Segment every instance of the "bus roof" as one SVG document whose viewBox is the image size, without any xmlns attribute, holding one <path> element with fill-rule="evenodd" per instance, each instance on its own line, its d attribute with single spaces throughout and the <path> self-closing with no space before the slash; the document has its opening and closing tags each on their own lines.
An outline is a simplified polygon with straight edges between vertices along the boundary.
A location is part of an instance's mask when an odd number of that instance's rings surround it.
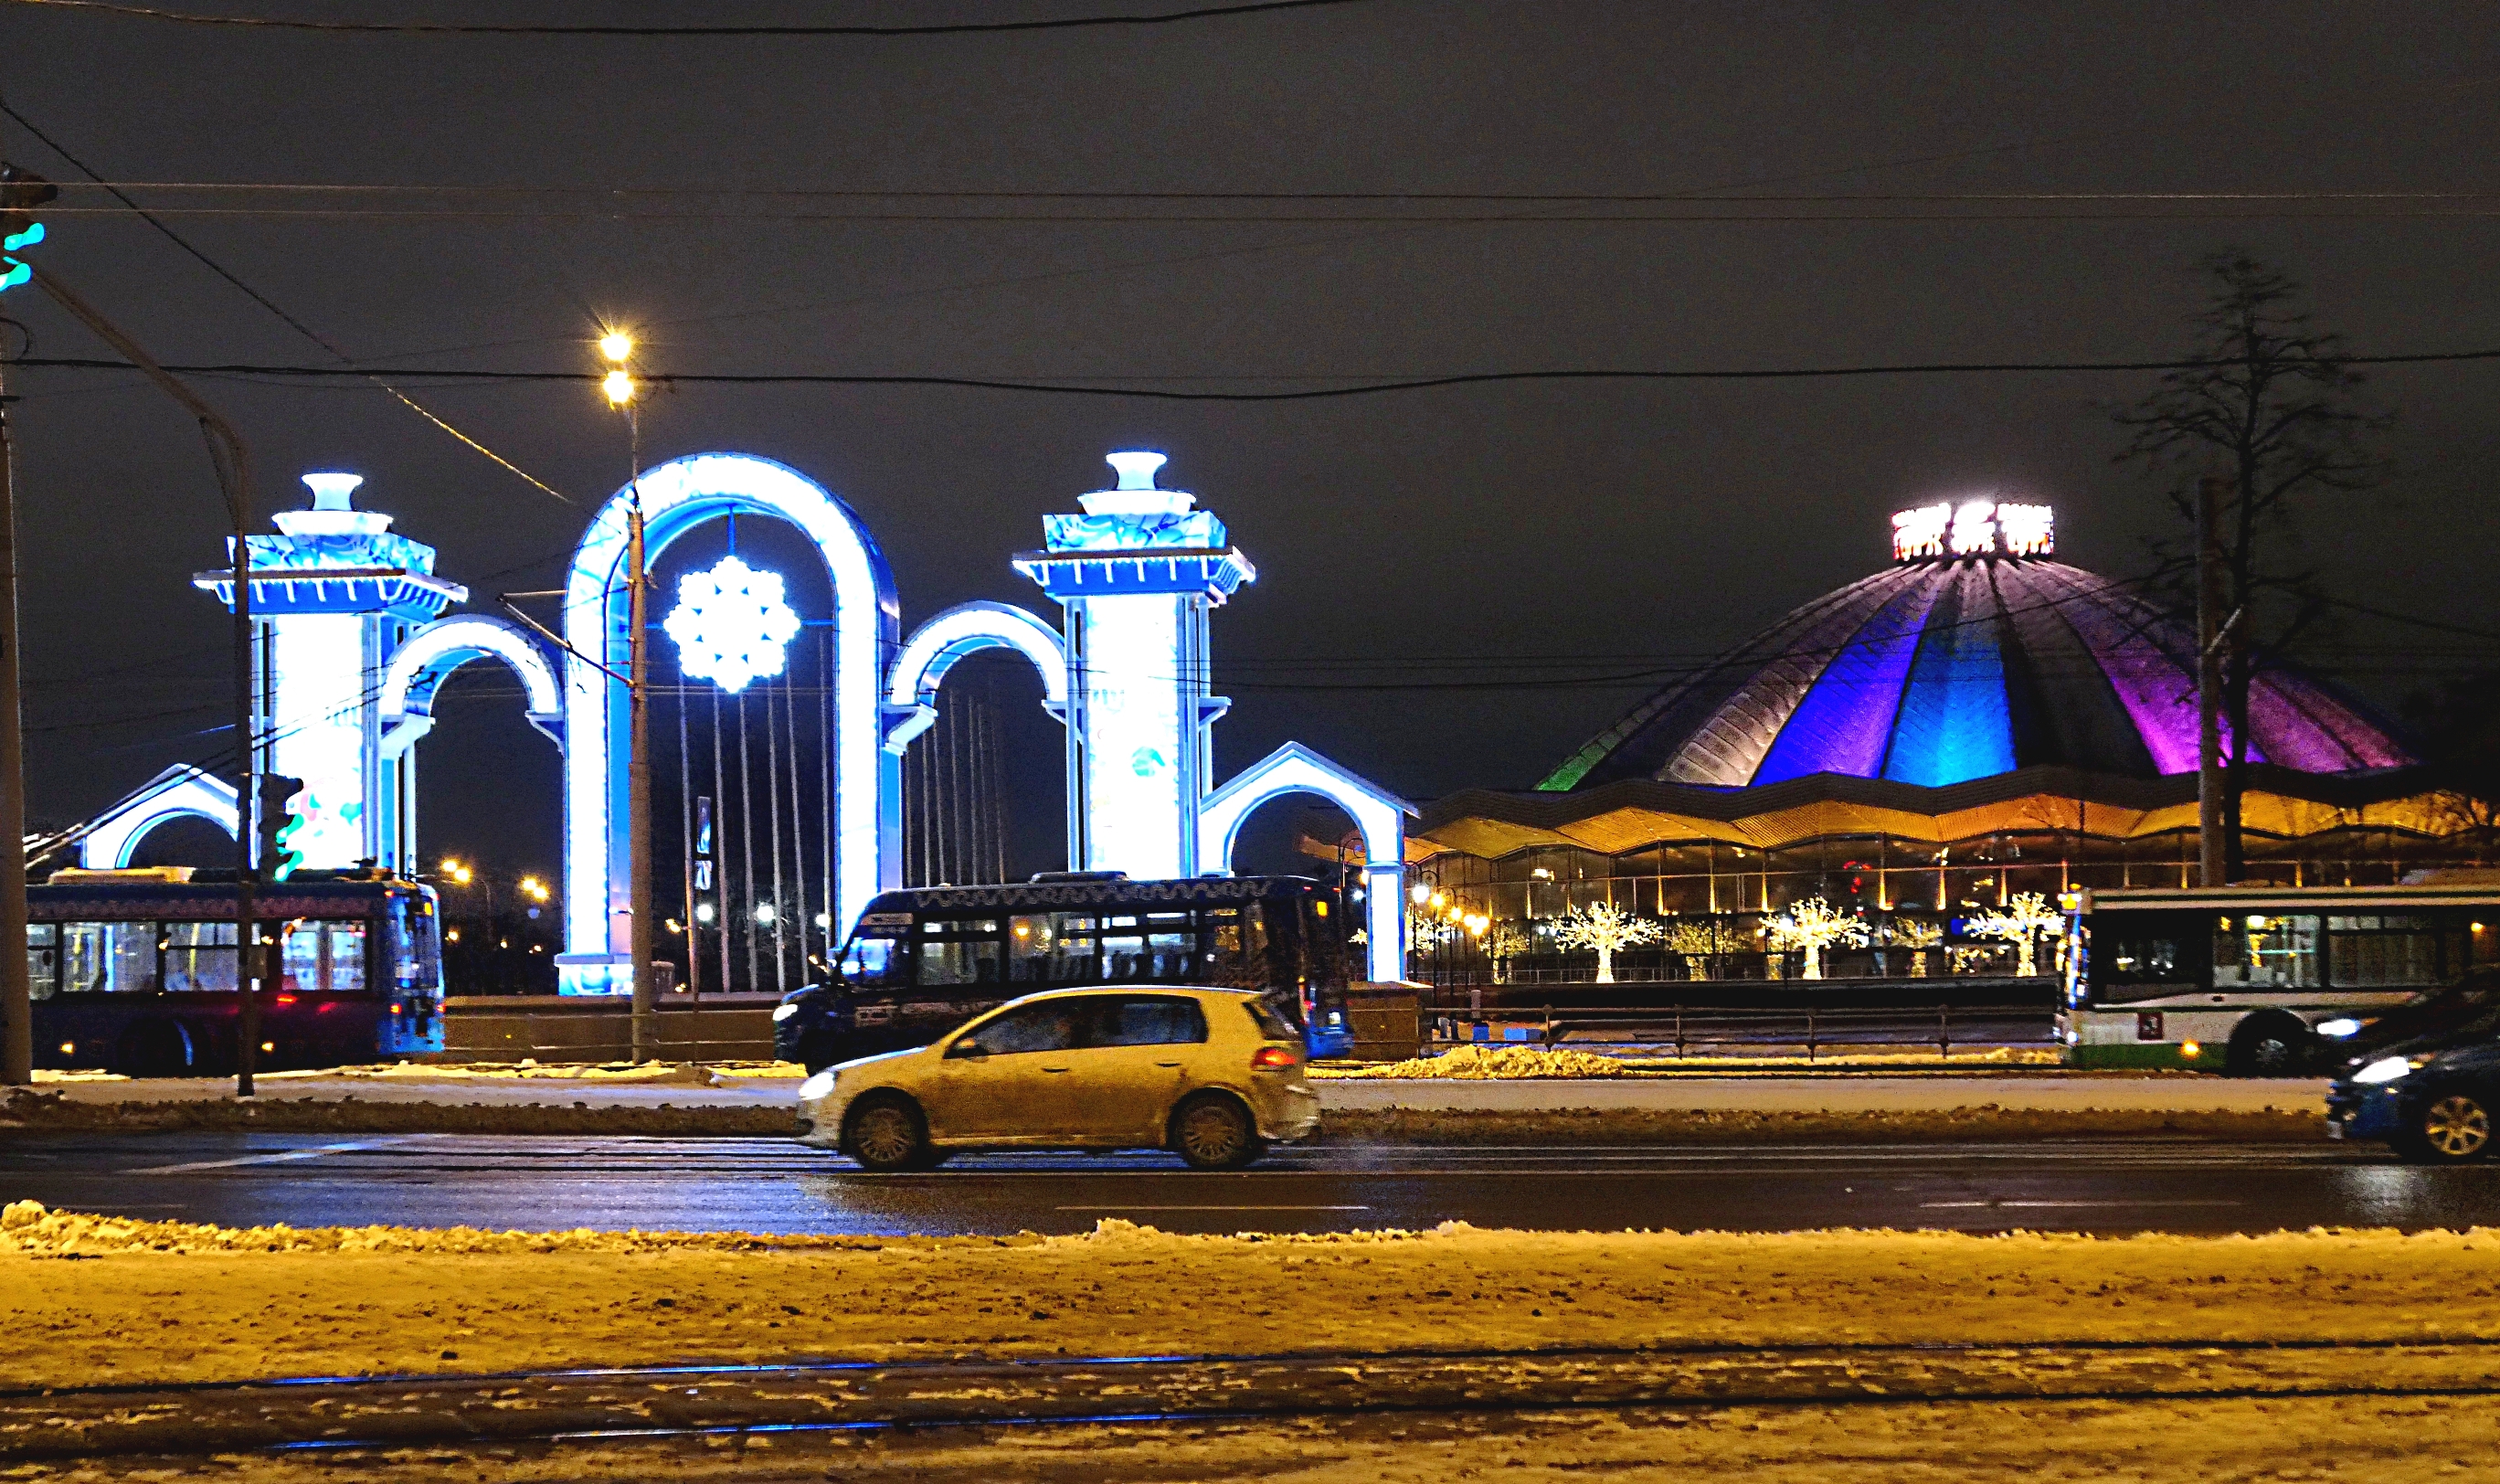
<svg viewBox="0 0 2500 1484">
<path fill-rule="evenodd" d="M 881 893 L 869 904 L 866 913 L 937 912 L 964 909 L 1036 909 L 1054 907 L 1138 906 L 1146 908 L 1158 904 L 1224 904 L 1303 895 L 1320 888 L 1311 878 L 1293 876 L 1228 876 L 1156 880 L 1103 879 L 1027 882 L 993 885 L 926 887 Z"/>
<path fill-rule="evenodd" d="M 2500 883 L 2485 885 L 2393 885 L 2355 887 L 2236 886 L 2218 888 L 2164 888 L 2087 889 L 2078 894 L 2077 911 L 2088 913 L 2114 910 L 2266 908 L 2286 911 L 2307 904 L 2323 909 L 2353 910 L 2372 908 L 2409 909 L 2437 907 L 2500 907 Z"/>
<path fill-rule="evenodd" d="M 30 920 L 40 922 L 75 921 L 223 920 L 235 917 L 238 887 L 232 882 L 103 880 L 87 879 L 31 884 L 27 890 Z M 275 883 L 261 887 L 255 897 L 255 917 L 265 920 L 379 917 L 392 898 L 430 894 L 425 886 L 403 880 L 387 879 L 365 881 L 320 881 Z"/>
</svg>

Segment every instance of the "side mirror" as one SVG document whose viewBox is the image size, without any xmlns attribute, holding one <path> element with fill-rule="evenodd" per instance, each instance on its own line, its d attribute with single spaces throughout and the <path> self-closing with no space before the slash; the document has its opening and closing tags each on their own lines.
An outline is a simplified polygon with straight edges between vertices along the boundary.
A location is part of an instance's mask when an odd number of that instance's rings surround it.
<svg viewBox="0 0 2500 1484">
<path fill-rule="evenodd" d="M 988 1050 L 975 1040 L 968 1038 L 951 1044 L 944 1054 L 943 1059 L 987 1059 Z"/>
</svg>

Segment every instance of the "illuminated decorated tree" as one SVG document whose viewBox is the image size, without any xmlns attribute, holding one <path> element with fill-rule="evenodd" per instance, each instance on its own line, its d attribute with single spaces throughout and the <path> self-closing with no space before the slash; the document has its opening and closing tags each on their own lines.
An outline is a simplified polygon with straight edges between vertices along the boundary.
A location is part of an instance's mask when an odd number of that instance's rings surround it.
<svg viewBox="0 0 2500 1484">
<path fill-rule="evenodd" d="M 1597 955 L 1596 983 L 1615 983 L 1611 956 L 1617 949 L 1656 941 L 1660 935 L 1659 923 L 1622 911 L 1611 904 L 1599 904 L 1585 910 L 1573 907 L 1558 925 L 1557 940 L 1562 946 L 1594 949 Z"/>
<path fill-rule="evenodd" d="M 2062 937 L 2063 917 L 2041 893 L 2027 892 L 2015 895 L 2000 909 L 1965 920 L 1964 932 L 1971 936 L 2011 941 L 2018 946 L 2017 975 L 2031 976 L 2037 973 L 2035 945 L 2042 937 Z"/>
<path fill-rule="evenodd" d="M 1528 924 L 1514 921 L 1502 921 L 1493 925 L 1485 939 L 1486 950 L 1492 962 L 1495 983 L 1507 982 L 1510 960 L 1533 948 L 1533 935 Z"/>
<path fill-rule="evenodd" d="M 1928 959 L 1926 950 L 1934 948 L 1942 941 L 1944 930 L 1942 925 L 1896 918 L 1889 929 L 1893 943 L 1911 950 L 1909 954 L 1911 976 L 1923 977 L 1927 975 Z"/>
<path fill-rule="evenodd" d="M 1738 951 L 1744 941 L 1729 928 L 1715 918 L 1678 919 L 1667 926 L 1662 940 L 1665 947 L 1684 956 L 1689 979 L 1697 981 L 1707 978 L 1712 959 Z"/>
<path fill-rule="evenodd" d="M 1777 951 L 1793 947 L 1803 950 L 1802 978 L 1823 978 L 1823 951 L 1836 945 L 1864 946 L 1869 940 L 1869 930 L 1860 920 L 1834 907 L 1820 896 L 1797 903 L 1769 924 L 1769 940 Z"/>
</svg>

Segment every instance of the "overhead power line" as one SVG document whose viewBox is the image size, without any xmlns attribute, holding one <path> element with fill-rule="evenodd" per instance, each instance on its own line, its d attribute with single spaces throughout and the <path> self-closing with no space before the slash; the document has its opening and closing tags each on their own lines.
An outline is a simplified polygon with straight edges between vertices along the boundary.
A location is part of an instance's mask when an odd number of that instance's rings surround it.
<svg viewBox="0 0 2500 1484">
<path fill-rule="evenodd" d="M 935 387 L 1067 396 L 1116 397 L 1180 402 L 1266 403 L 1324 400 L 1477 385 L 1542 382 L 1823 379 L 1922 375 L 2129 373 L 2214 369 L 2237 363 L 2197 358 L 2150 360 L 1928 362 L 1774 368 L 1650 369 L 1645 368 L 1495 371 L 1364 381 L 1356 384 L 1276 391 L 1180 390 L 1068 379 L 827 373 L 638 373 L 639 380 L 657 385 Z M 225 362 L 168 365 L 179 374 L 318 380 L 390 379 L 428 379 L 444 383 L 598 382 L 601 373 L 471 369 L 322 367 L 267 363 Z M 2286 365 L 2378 366 L 2500 361 L 2500 347 L 2458 351 L 2365 355 L 2282 362 Z M 11 364 L 52 369 L 129 370 L 122 360 L 86 357 L 26 357 Z M 1279 379 L 1247 374 L 1241 379 Z"/>
<path fill-rule="evenodd" d="M 655 25 L 349 21 L 194 13 L 107 0 L 7 0 L 14 4 L 210 27 L 357 34 L 653 37 L 810 37 L 901 38 L 1154 26 L 1200 20 L 1354 5 L 1365 0 L 1261 0 L 1132 15 L 1098 15 L 1014 21 L 904 24 L 659 24 Z"/>
<path fill-rule="evenodd" d="M 301 336 L 336 357 L 344 367 L 353 366 L 354 359 L 336 344 L 228 270 L 112 183 L 2 99 L 0 111 L 101 188 L 106 190 L 178 247 L 262 307 Z M 579 504 L 530 474 L 422 405 L 381 376 L 368 372 L 360 375 L 439 429 L 545 493 L 569 505 Z"/>
</svg>

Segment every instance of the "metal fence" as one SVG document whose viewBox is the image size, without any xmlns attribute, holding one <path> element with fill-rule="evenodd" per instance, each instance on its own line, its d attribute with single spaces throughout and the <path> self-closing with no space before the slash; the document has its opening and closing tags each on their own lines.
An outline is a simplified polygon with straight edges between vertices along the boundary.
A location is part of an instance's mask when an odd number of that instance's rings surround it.
<svg viewBox="0 0 2500 1484">
<path fill-rule="evenodd" d="M 1432 1016 L 1432 1039 L 1445 1044 L 1511 1038 L 1494 1033 L 1529 1029 L 1533 1043 L 1551 1047 L 1578 1039 L 1671 1048 L 1674 1055 L 1725 1047 L 1803 1047 L 1809 1062 L 1833 1045 L 1933 1045 L 1947 1058 L 1955 1045 L 2053 1044 L 2053 1007 L 1936 1004 L 1910 1006 L 1648 1006 L 1549 1004 L 1534 1006 L 1515 1006 L 1488 1020 L 1442 1012 Z"/>
</svg>

